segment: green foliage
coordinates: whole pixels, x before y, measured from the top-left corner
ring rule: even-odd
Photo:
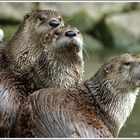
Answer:
[[[132,53],[137,53],[135,52],[140,51],[139,42],[138,38],[137,38],[130,32],[126,29],[121,27],[118,25],[111,23],[109,23],[107,24],[108,28],[112,34],[112,36],[114,44],[114,48],[115,48],[121,51],[126,51]]]
[[[105,20],[103,17],[102,19],[98,21],[92,29],[93,30],[89,30],[88,33],[96,38],[100,41],[103,43],[101,44],[105,44],[103,45],[107,48],[113,49],[115,47],[114,40],[112,34],[112,33],[108,27],[105,22]]]

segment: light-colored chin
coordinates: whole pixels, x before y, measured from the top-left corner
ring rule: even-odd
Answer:
[[[65,37],[63,38],[62,38],[57,41],[56,42],[56,46],[55,47],[59,49],[60,48],[63,46],[65,46],[67,44],[68,46],[68,44],[73,42],[73,43],[77,44],[78,47],[79,45],[79,50],[76,54],[81,58],[83,58],[83,50],[82,52],[83,48],[83,40],[82,40],[79,38],[78,37],[74,39],[70,39],[69,41],[69,38]]]

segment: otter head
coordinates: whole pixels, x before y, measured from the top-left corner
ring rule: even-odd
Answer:
[[[36,34],[41,35],[43,35],[41,34],[46,35],[46,33],[51,34],[51,31],[56,28],[58,28],[62,26],[64,26],[64,24],[63,20],[61,16],[58,12],[50,10],[34,10],[28,13],[24,16],[24,22],[26,23],[25,25],[28,31],[34,32]]]
[[[127,93],[129,91],[133,91],[139,88],[140,86],[140,57],[138,55],[124,54],[118,57],[113,59],[103,66],[104,67],[103,69],[106,76],[106,78],[110,85],[115,91],[119,91]]]
[[[54,46],[54,49],[62,54],[62,53],[68,56],[80,56],[78,57],[83,58],[82,49],[83,51],[83,40],[82,36],[80,32],[77,28],[73,27],[68,26],[70,27],[61,28],[61,31],[59,28],[59,33],[57,29],[54,33],[57,34],[58,38],[57,36],[56,39],[53,46]]]

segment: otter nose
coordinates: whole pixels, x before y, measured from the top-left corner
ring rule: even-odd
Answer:
[[[59,21],[55,20],[53,20],[49,22],[49,25],[55,28],[59,26]]]
[[[67,31],[65,34],[66,37],[75,37],[76,35],[77,34],[73,31]]]

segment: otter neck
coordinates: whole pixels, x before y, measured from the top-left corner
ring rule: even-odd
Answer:
[[[101,75],[96,74],[94,77],[84,83],[84,84],[88,90],[88,99],[90,99],[91,104],[93,104],[95,108],[95,110],[105,124],[109,128],[112,133],[114,137],[117,137],[120,130],[124,124],[127,118],[130,114],[132,110],[136,99],[136,95],[138,94],[138,89],[134,91],[125,92],[115,91],[110,85],[104,75],[99,74]]]
[[[76,56],[72,58],[67,58],[63,52],[61,53],[55,52],[55,50],[51,50],[47,53],[48,52],[43,52],[43,54],[41,54],[41,56],[39,60],[36,64],[34,72],[34,80],[39,89],[40,88],[42,84],[43,87],[66,87],[64,88],[70,87],[74,85],[78,85],[82,78],[84,70],[84,63],[82,59],[78,56]],[[41,84],[40,86],[40,82]]]
[[[10,64],[9,62],[10,67],[19,68],[23,69],[24,68],[34,63],[34,62],[40,55],[43,50],[43,47],[41,45],[41,40],[39,36],[35,31],[32,31],[32,29],[28,27],[27,28],[24,21],[23,23],[21,23],[17,31],[9,43],[8,42],[7,48],[8,54],[10,54],[9,58]]]

